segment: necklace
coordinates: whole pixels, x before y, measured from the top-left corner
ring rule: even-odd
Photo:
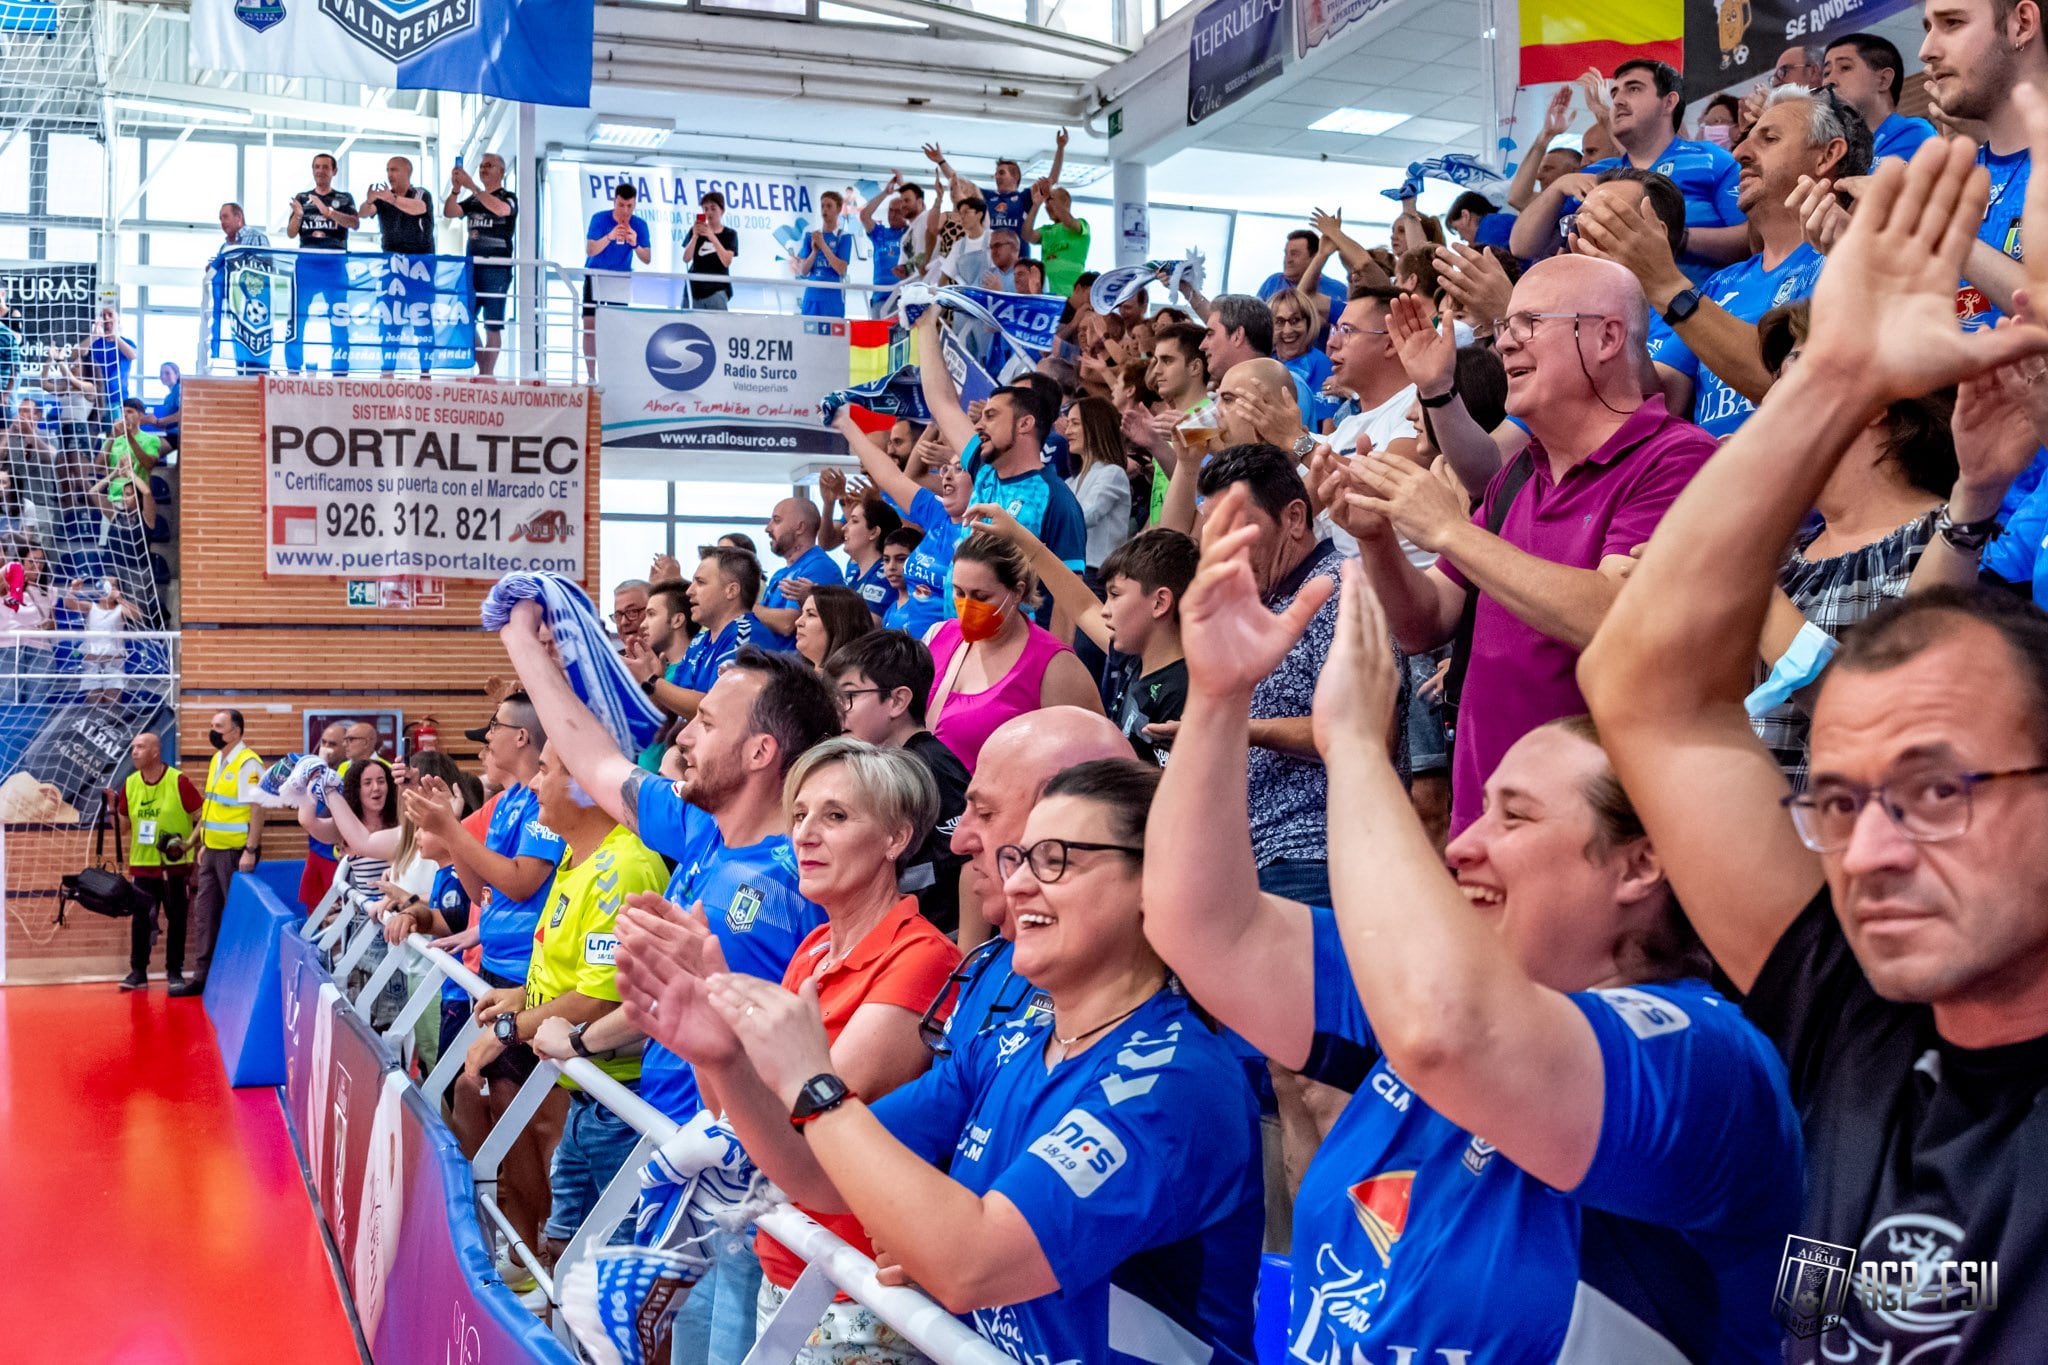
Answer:
[[[1072,1036],[1061,1036],[1055,1033],[1055,1042],[1060,1045],[1063,1057],[1074,1044],[1100,1033],[1130,1017],[1150,999],[1149,994],[1147,997],[1123,1012],[1104,1022]]]

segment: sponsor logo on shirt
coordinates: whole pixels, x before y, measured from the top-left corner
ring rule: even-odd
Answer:
[[[569,903],[569,896],[565,891],[557,895],[555,905],[548,923],[549,928],[559,927],[564,920]]]
[[[1383,1067],[1373,1073],[1370,1083],[1372,1090],[1401,1113],[1406,1113],[1412,1102],[1412,1093],[1389,1067]]]
[[[1955,1255],[1965,1239],[1963,1228],[1948,1219],[1929,1213],[1911,1212],[1887,1216],[1870,1228],[1857,1251],[1848,1254],[1854,1284],[1845,1292],[1864,1313],[1849,1316],[1844,1335],[1852,1350],[1840,1359],[1855,1362],[1944,1358],[1960,1339],[1960,1324],[1973,1313],[1998,1308],[1999,1267],[1996,1261],[1957,1260]]]
[[[1473,1175],[1480,1175],[1490,1163],[1496,1151],[1494,1145],[1475,1135],[1471,1139],[1462,1157],[1463,1166]]]
[[[1773,1315],[1795,1337],[1806,1339],[1839,1325],[1847,1302],[1857,1253],[1854,1249],[1793,1235],[1788,1237],[1773,1300]]]
[[[1381,1173],[1352,1185],[1347,1192],[1360,1223],[1379,1256],[1383,1268],[1390,1266],[1392,1248],[1404,1232],[1408,1216],[1415,1171],[1407,1170]]]
[[[619,936],[611,933],[591,932],[586,934],[583,957],[586,964],[598,966],[614,966]]]
[[[1612,988],[1594,992],[1606,1001],[1639,1039],[1647,1039],[1663,1034],[1681,1031],[1689,1027],[1689,1016],[1679,1006],[1665,998],[1640,991],[1622,988]]]
[[[1087,1198],[1127,1161],[1127,1153],[1120,1139],[1094,1116],[1080,1109],[1072,1109],[1064,1116],[1053,1129],[1036,1140],[1027,1150],[1050,1165],[1079,1197]]]
[[[982,1159],[986,1145],[992,1136],[992,1128],[970,1124],[966,1133],[957,1145],[956,1150],[965,1161],[978,1161]]]
[[[750,930],[760,911],[763,899],[762,891],[750,885],[742,884],[727,909],[726,920],[729,927],[738,933]]]

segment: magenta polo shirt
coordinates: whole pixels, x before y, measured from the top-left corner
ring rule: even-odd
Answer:
[[[1557,480],[1539,442],[1527,447],[1535,467],[1502,522],[1502,538],[1519,549],[1551,562],[1592,570],[1607,556],[1624,555],[1646,541],[1674,500],[1716,448],[1716,441],[1698,426],[1670,415],[1661,396],[1648,398],[1601,447]],[[1483,808],[1484,784],[1508,749],[1526,733],[1549,721],[1586,711],[1575,679],[1579,649],[1537,631],[1482,591],[1476,608],[1471,659],[1459,706],[1453,775],[1453,835],[1475,821]],[[1506,465],[1493,479],[1474,521],[1480,525],[1508,470]],[[1469,583],[1447,557],[1440,557],[1436,567],[1461,588]]]

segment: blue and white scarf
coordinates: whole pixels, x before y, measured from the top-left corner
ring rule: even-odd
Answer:
[[[480,614],[484,628],[495,632],[505,627],[517,602],[538,601],[571,686],[625,754],[637,754],[653,739],[666,720],[615,654],[594,605],[572,581],[549,573],[512,573],[500,579],[483,601]]]
[[[1190,249],[1181,261],[1153,260],[1140,265],[1116,267],[1099,274],[1090,289],[1090,304],[1097,313],[1112,313],[1125,301],[1141,293],[1164,272],[1170,298],[1178,295],[1183,281],[1199,294],[1204,280],[1204,258],[1198,250]]]

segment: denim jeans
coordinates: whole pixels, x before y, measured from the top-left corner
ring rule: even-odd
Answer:
[[[720,1233],[714,1240],[714,1260],[674,1320],[671,1365],[741,1365],[754,1343],[756,1332],[756,1303],[763,1275],[750,1234],[736,1239]]]
[[[1281,859],[1258,869],[1258,883],[1260,891],[1314,906],[1329,906],[1331,902],[1328,862],[1293,859]]]
[[[563,1241],[571,1239],[591,1213],[600,1195],[627,1161],[639,1136],[626,1122],[580,1090],[570,1092],[570,1105],[560,1141],[555,1150],[550,1171],[551,1210],[544,1229],[546,1237]],[[609,1239],[614,1243],[631,1241],[633,1225],[630,1210]]]

